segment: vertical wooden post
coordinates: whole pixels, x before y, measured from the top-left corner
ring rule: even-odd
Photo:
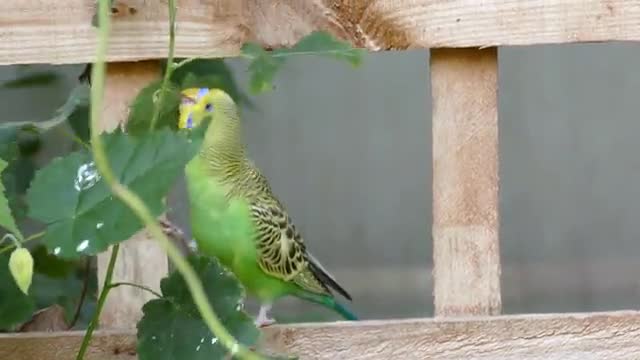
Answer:
[[[498,314],[501,310],[498,193],[498,109],[497,94],[498,68],[496,47],[482,50],[472,49],[435,49],[431,51],[431,74],[433,110],[433,221],[434,263],[434,296],[436,316],[479,315]]]
[[[160,68],[158,61],[145,61],[126,63],[109,63],[107,67],[104,104],[101,131],[111,131],[124,123],[128,117],[129,105],[141,89],[159,76]],[[114,271],[113,282],[119,282],[123,281],[135,283],[159,291],[160,280],[168,274],[168,260],[164,252],[144,229],[121,245]],[[104,328],[135,328],[137,322],[142,315],[141,310],[142,305],[154,297],[147,292],[136,288],[126,286],[122,286],[111,290],[101,314],[100,325]],[[98,279],[101,292],[102,284],[111,254],[110,250],[98,256]]]

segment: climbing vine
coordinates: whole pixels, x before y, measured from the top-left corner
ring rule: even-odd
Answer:
[[[191,87],[223,88],[243,107],[255,106],[236,82],[224,59],[206,57],[174,60],[176,1],[169,0],[169,50],[162,78],[146,86],[132,102],[126,127],[109,133],[98,133],[105,80],[105,60],[110,24],[109,1],[100,1],[96,18],[99,32],[96,60],[90,67],[90,74],[74,88],[65,104],[47,121],[5,123],[0,128],[0,225],[6,232],[0,243],[0,329],[7,331],[19,330],[34,319],[36,313],[55,304],[63,308],[65,328],[79,326],[87,329],[77,359],[84,357],[110,289],[119,286],[135,286],[151,292],[138,284],[112,283],[112,275],[120,244],[145,226],[166,252],[176,269],[161,282],[161,293],[143,306],[143,316],[138,325],[138,358],[144,359],[192,359],[221,359],[230,354],[247,359],[265,358],[250,349],[257,346],[260,333],[244,309],[244,291],[235,278],[214,259],[194,254],[184,257],[155,219],[167,210],[164,198],[197,150],[203,134],[202,129],[185,134],[176,129],[180,90]],[[250,74],[249,89],[254,95],[271,90],[276,73],[290,56],[320,55],[345,60],[356,67],[361,62],[361,51],[323,32],[313,32],[291,47],[269,51],[254,43],[245,43],[239,56],[247,61]],[[225,207],[221,192],[219,204],[211,204],[212,211],[219,211],[219,222],[211,227],[216,236],[232,238],[245,235],[250,223],[242,206]],[[52,160],[37,170],[31,156],[39,151],[42,136],[66,125],[73,131],[62,130],[75,144],[75,151]],[[113,249],[101,293],[97,299],[92,294],[98,286],[91,276],[90,258],[109,249]],[[7,89],[42,85],[59,80],[56,75],[34,73],[2,84]],[[64,284],[79,290],[75,297],[47,298],[45,292],[36,290],[46,282]],[[39,222],[41,230],[25,236],[20,227],[26,220]]]

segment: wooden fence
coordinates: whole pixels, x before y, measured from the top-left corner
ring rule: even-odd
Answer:
[[[413,48],[430,48],[433,113],[433,222],[435,319],[424,319],[274,326],[264,331],[268,347],[311,359],[640,359],[640,312],[622,312],[501,316],[501,307],[498,190],[498,46],[611,41],[640,41],[640,0],[178,0],[176,56],[235,56],[245,41],[257,41],[269,48],[288,46],[313,30],[325,30],[360,47],[374,51]],[[91,62],[95,55],[96,31],[90,24],[95,10],[94,0],[20,1],[0,2],[0,65],[39,63],[61,64]],[[159,75],[158,59],[167,55],[168,17],[165,1],[115,0],[104,113],[104,130],[113,128],[126,118],[127,105],[140,88]],[[89,352],[88,359],[135,359],[135,324],[140,317],[140,306],[149,299],[137,289],[118,288],[110,295],[102,319],[102,330],[96,333]],[[130,281],[157,288],[168,267],[167,258],[143,230],[122,246],[113,281]],[[82,332],[10,334],[0,336],[0,359],[73,359],[82,337]],[[102,278],[108,254],[99,255],[99,274]]]

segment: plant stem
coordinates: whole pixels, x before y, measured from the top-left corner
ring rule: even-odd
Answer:
[[[6,233],[0,240],[0,244],[2,241],[3,243],[5,239],[10,239],[12,242],[13,246],[18,247],[22,246],[21,245],[21,244],[18,239],[17,239],[13,233]]]
[[[99,317],[104,306],[108,293],[109,293],[111,281],[119,249],[119,243],[113,246],[111,255],[103,284],[103,289],[99,297],[96,310],[92,319],[88,326],[79,351],[76,357],[76,360],[82,360],[90,342],[93,333],[99,321]]]
[[[89,150],[90,150],[90,145],[85,142],[78,136],[68,131],[64,130],[63,129],[62,134],[72,140],[76,143],[83,147],[84,149]]]
[[[165,72],[160,91],[158,102],[155,104],[153,116],[151,120],[149,130],[153,130],[155,127],[158,120],[161,107],[164,103],[167,90],[167,86],[174,69],[173,65],[175,41],[175,26],[176,11],[175,0],[168,0],[170,28],[169,31],[169,50]]]
[[[263,358],[249,351],[245,346],[240,344],[226,329],[212,308],[203,289],[201,281],[193,269],[177,247],[167,237],[149,210],[138,196],[119,183],[113,174],[100,137],[97,131],[101,113],[104,88],[105,66],[105,57],[107,46],[110,22],[108,1],[101,0],[99,8],[99,27],[96,60],[92,67],[91,108],[91,117],[90,121],[91,131],[91,144],[96,166],[106,182],[110,187],[113,194],[123,201],[147,227],[152,236],[160,244],[185,280],[196,305],[203,319],[210,330],[233,355],[243,359],[256,360]],[[175,1],[169,0],[170,12],[175,18]],[[170,55],[174,52],[170,48]],[[175,24],[171,24],[172,29]],[[162,105],[161,101],[158,106]]]
[[[91,257],[87,257],[85,260],[85,272],[83,281],[83,285],[76,309],[72,320],[67,329],[72,329],[77,322],[80,316],[81,310],[85,300],[88,288],[90,278],[91,274],[90,272],[91,268]]]
[[[133,283],[127,282],[117,282],[109,285],[110,288],[115,288],[121,286],[129,286],[143,290],[148,292],[154,295],[159,298],[162,298],[163,296],[157,292],[150,288],[145,286]]]
[[[46,231],[40,231],[42,232],[35,233],[27,237],[23,242],[26,242],[37,239],[45,235],[46,233]]]
[[[45,235],[46,231],[42,231],[31,235],[21,242],[21,244],[27,243],[28,242],[39,238]],[[1,254],[14,248],[16,245],[12,243],[0,249],[0,254]]]
[[[211,58],[218,58],[223,56],[224,54],[219,51],[216,51],[218,52],[207,54],[207,55],[188,58],[184,59],[181,61],[177,63],[172,65],[172,70],[174,71],[177,69],[194,61],[199,60]]]

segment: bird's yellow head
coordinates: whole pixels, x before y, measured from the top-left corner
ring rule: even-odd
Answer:
[[[237,118],[235,102],[227,93],[222,90],[213,88],[188,88],[181,92],[182,97],[179,109],[180,114],[178,126],[181,129],[193,129],[200,125],[201,122],[209,116],[213,122],[218,118],[230,119]]]

